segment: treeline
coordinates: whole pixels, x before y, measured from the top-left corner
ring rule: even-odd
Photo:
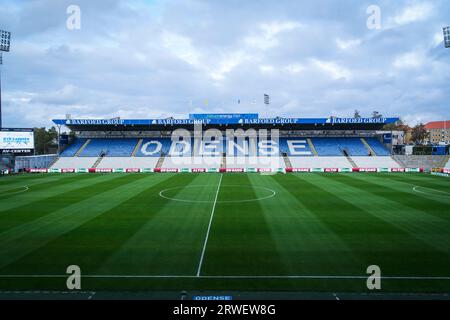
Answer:
[[[36,155],[47,154],[52,154],[57,152],[58,146],[58,133],[55,127],[52,127],[48,129],[44,128],[34,128],[35,144],[35,151]]]
[[[412,127],[410,126],[404,121],[401,119],[393,124],[388,124],[383,127],[384,130],[393,131],[402,131],[406,134],[410,135],[410,140],[416,144],[423,144],[427,139],[429,134],[425,128],[425,126],[422,122]],[[374,118],[381,118],[384,116],[377,111],[373,111],[371,117]],[[354,114],[354,118],[361,118],[360,111],[355,109]]]

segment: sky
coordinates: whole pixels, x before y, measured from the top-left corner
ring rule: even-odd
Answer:
[[[51,119],[62,118],[69,114],[74,118],[94,118],[107,119],[117,117],[132,119],[165,118],[186,118],[189,113],[259,113],[261,117],[352,117],[356,108],[364,116],[370,116],[375,109],[385,116],[399,116],[411,125],[434,120],[450,119],[450,49],[444,49],[442,27],[450,24],[450,0],[369,0],[316,0],[267,1],[263,0],[131,0],[126,1],[114,0],[0,0],[0,29],[12,31],[11,51],[3,55],[2,77],[3,127],[52,126]],[[270,105],[264,105],[264,93],[270,94]],[[75,4],[80,12],[79,17],[68,7]]]

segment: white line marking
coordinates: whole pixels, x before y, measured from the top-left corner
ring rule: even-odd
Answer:
[[[221,188],[231,188],[242,187],[255,189],[260,189],[268,191],[270,195],[258,198],[251,199],[235,200],[222,200],[216,202],[218,203],[241,203],[259,201],[265,200],[273,197],[277,194],[274,190],[264,187],[257,186],[235,185],[222,185]],[[194,186],[175,187],[162,190],[159,192],[159,196],[165,199],[179,202],[196,203],[213,203],[213,200],[192,200],[175,198],[163,195],[168,191],[180,189],[195,188],[201,188],[208,187],[208,185],[192,185]]]
[[[197,278],[208,279],[335,279],[342,280],[365,279],[369,276],[361,275],[271,275],[243,275],[239,276],[229,275],[217,275],[213,276],[203,275],[146,275],[83,275],[80,277],[89,278],[128,278],[132,279],[134,278],[138,279],[142,278],[155,279],[193,279]],[[450,280],[450,276],[381,276],[380,279],[391,280],[444,280],[446,281]],[[67,278],[66,274],[57,275],[55,274],[48,274],[34,275],[30,274],[28,275],[0,275],[0,278]]]
[[[436,189],[431,188],[427,187],[419,186],[415,185],[413,188],[413,191],[427,195],[441,197],[448,198],[450,197],[450,193]],[[433,191],[441,193],[442,194],[437,194],[423,191],[417,190],[417,188],[421,188],[427,190],[433,190]]]
[[[17,194],[25,192],[29,190],[29,187],[27,186],[21,186],[19,187],[11,188],[3,190],[0,190],[0,196],[4,196]],[[17,189],[23,189],[13,192],[7,192],[11,190],[16,190]]]
[[[69,293],[74,294],[84,294],[88,295],[89,293],[89,300],[94,294],[95,296],[96,292],[84,291],[80,291],[76,290],[72,291],[48,291],[50,290],[42,291],[37,290],[39,291],[34,290],[36,291],[0,291],[0,294],[65,294]]]
[[[202,265],[207,244],[209,237],[210,230],[212,223],[216,205],[219,192],[223,174],[221,174],[216,192],[215,199],[213,205],[210,219],[206,235],[200,260],[197,272],[197,277],[201,276],[200,275]]]

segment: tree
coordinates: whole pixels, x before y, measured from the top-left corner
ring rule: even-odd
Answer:
[[[360,111],[356,109],[354,111],[354,118],[357,119],[361,118]]]
[[[420,123],[412,128],[411,137],[412,141],[416,143],[417,144],[423,144],[427,137],[428,137],[428,133],[423,123]]]
[[[383,130],[390,131],[402,131],[406,133],[407,132],[411,130],[411,129],[408,124],[401,119],[400,118],[397,122],[389,124],[386,124],[383,128]]]
[[[57,139],[58,135],[57,131],[55,127],[51,127],[51,128],[47,130],[47,129],[43,127],[41,128],[34,128],[35,142],[35,153],[39,155],[40,154],[46,154],[50,153],[50,150],[55,150],[56,147],[57,149]]]
[[[377,119],[384,117],[381,115],[383,114],[381,114],[377,111],[373,111],[372,114],[372,118]]]

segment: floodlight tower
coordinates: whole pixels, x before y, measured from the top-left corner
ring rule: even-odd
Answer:
[[[450,48],[450,26],[448,26],[443,28],[444,40],[444,44],[446,48]]]
[[[0,130],[2,127],[2,108],[1,87],[1,75],[2,57],[2,53],[5,52],[10,52],[10,48],[11,32],[0,30]]]

